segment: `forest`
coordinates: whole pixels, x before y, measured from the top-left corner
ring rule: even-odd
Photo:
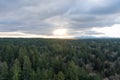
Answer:
[[[24,38],[1,38],[0,41],[0,80],[120,80],[120,39],[50,39],[30,38],[28,39]]]

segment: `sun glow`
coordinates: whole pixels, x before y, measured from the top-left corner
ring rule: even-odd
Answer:
[[[67,29],[57,29],[53,31],[53,35],[56,36],[67,36]]]

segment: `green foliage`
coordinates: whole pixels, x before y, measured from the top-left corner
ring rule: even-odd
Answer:
[[[60,71],[60,73],[59,71],[56,77],[56,80],[65,80],[65,74],[64,76],[63,72]]]
[[[78,69],[79,69],[77,65],[72,61],[68,63],[68,67],[66,72],[67,74],[67,79],[72,80],[78,80],[79,79],[78,76]]]
[[[0,80],[102,80],[105,78],[109,78],[117,76],[115,75],[120,75],[120,39],[85,39],[77,40],[57,39],[0,39]]]
[[[24,61],[22,71],[22,79],[25,80],[30,80],[31,74],[31,72],[34,73],[32,72],[31,63],[28,56],[22,56],[24,57]]]
[[[37,75],[35,71],[33,70],[32,69],[30,80],[38,80],[37,77]]]
[[[13,75],[12,76],[12,80],[20,80],[21,74],[21,67],[20,62],[16,59],[14,63],[11,71]]]
[[[3,62],[0,67],[1,72],[0,75],[0,79],[3,80],[8,80],[9,79],[8,76],[9,75],[8,70],[8,66],[6,62]]]

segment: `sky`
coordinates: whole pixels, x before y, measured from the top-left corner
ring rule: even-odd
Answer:
[[[120,38],[120,0],[0,0],[0,37],[30,37],[53,38],[64,38],[83,37],[109,37]]]

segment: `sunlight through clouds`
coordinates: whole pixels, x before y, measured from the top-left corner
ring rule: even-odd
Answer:
[[[27,0],[0,0],[0,37],[4,35],[5,36],[12,37],[14,36],[23,37],[27,36],[32,37],[44,37],[44,36],[49,38],[50,37],[57,38],[64,37],[78,37],[87,36],[110,37],[120,37],[119,35],[119,31],[117,30],[120,30],[119,26],[120,22],[120,0],[58,0],[60,1],[54,0],[31,0],[33,1]],[[56,30],[59,29],[67,29],[67,31],[62,30]]]

